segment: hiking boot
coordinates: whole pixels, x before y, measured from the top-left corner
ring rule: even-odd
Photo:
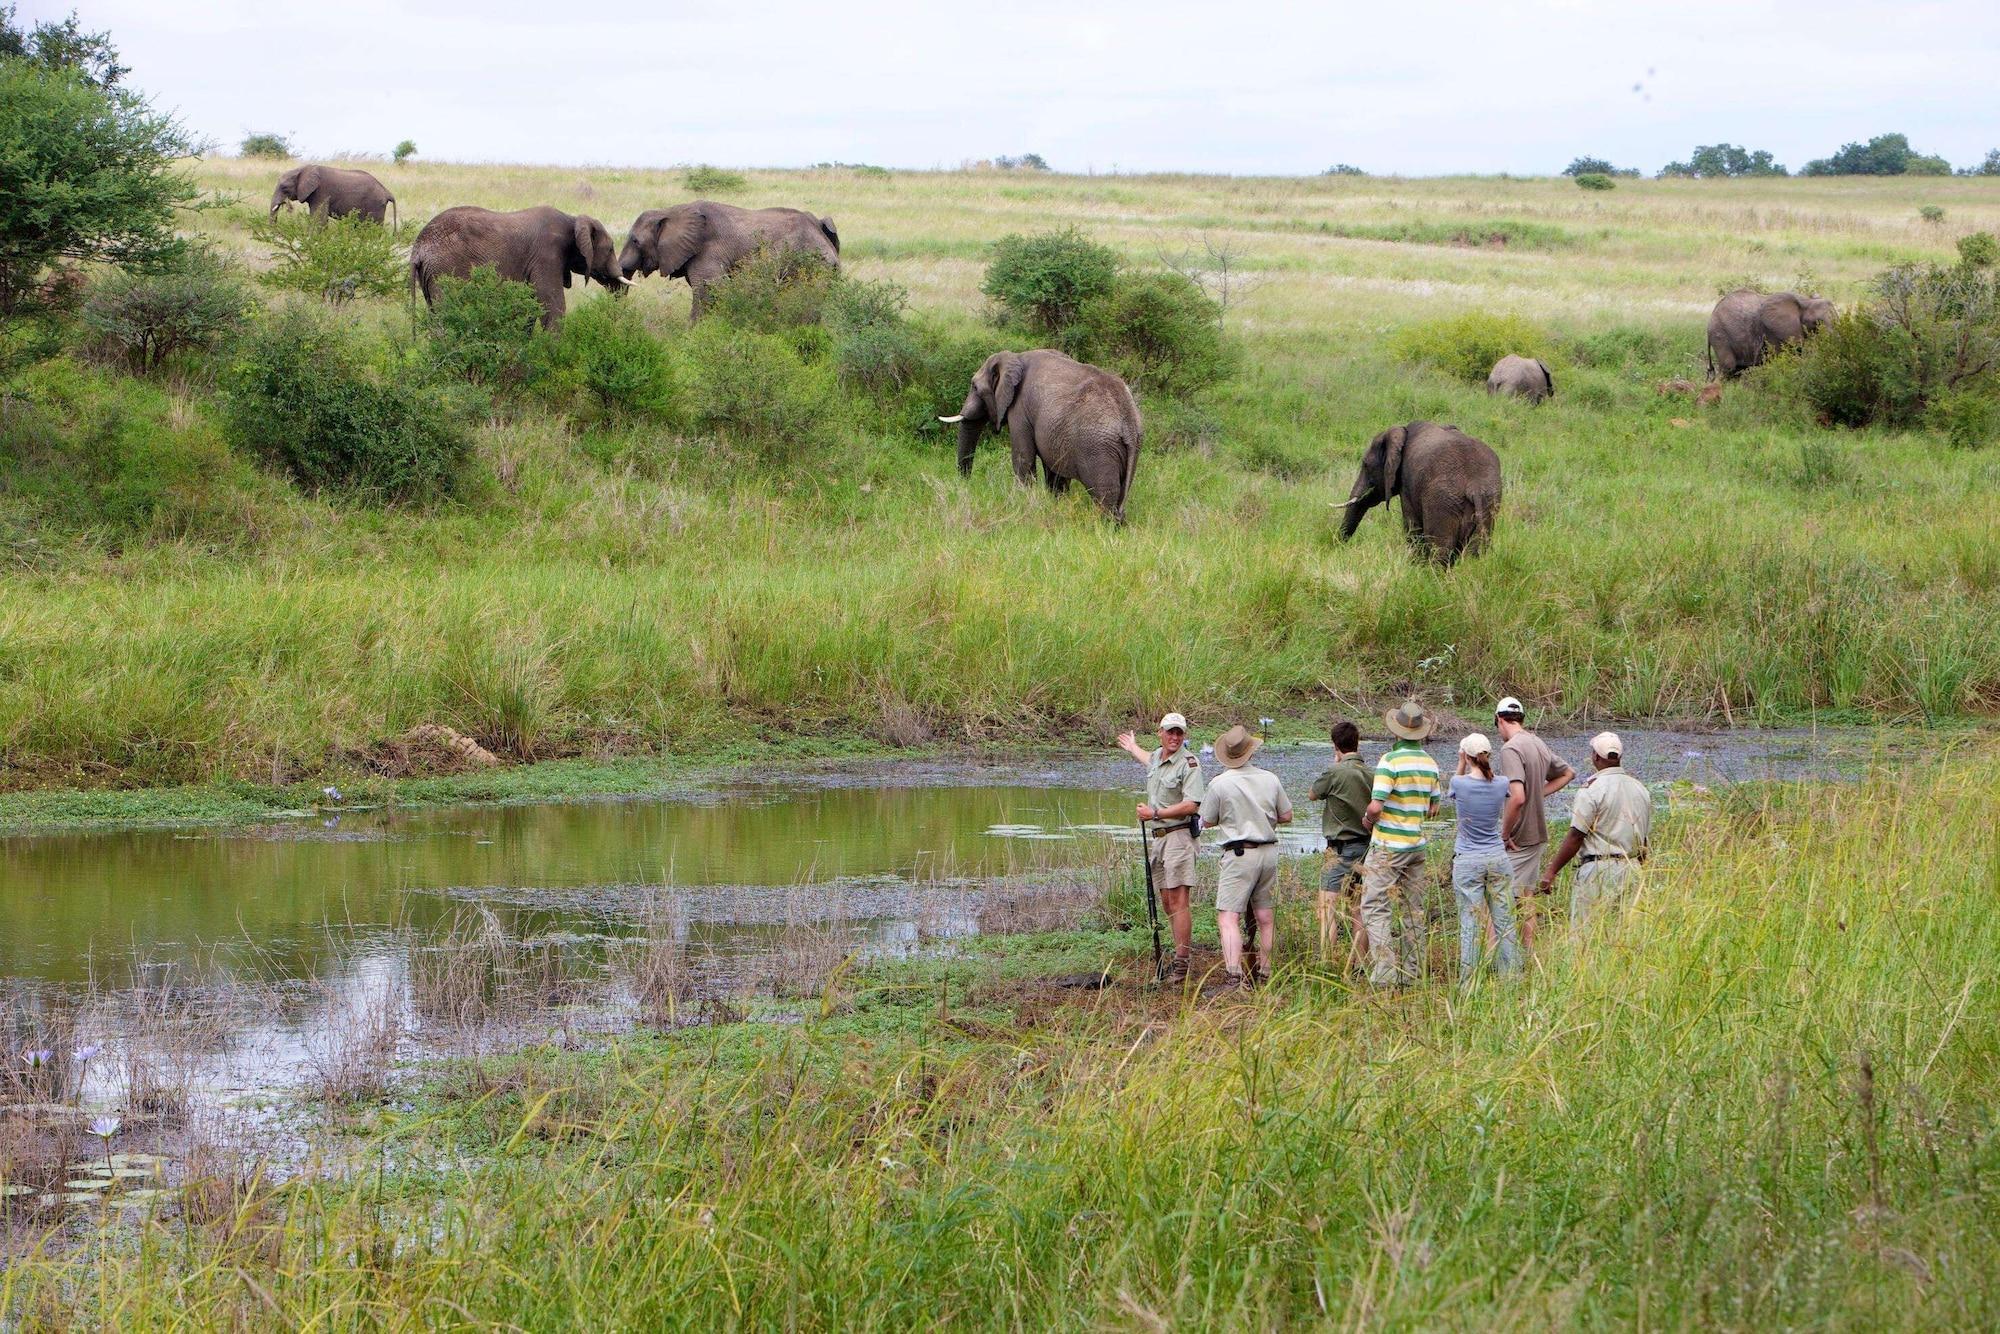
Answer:
[[[1184,984],[1189,974],[1190,960],[1184,956],[1176,956],[1167,965],[1162,975],[1162,985],[1171,986]]]
[[[1251,984],[1246,974],[1240,973],[1226,973],[1219,985],[1220,992],[1224,994],[1247,994]]]

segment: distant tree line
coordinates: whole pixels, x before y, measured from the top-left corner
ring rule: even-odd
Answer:
[[[1848,143],[1831,156],[1807,162],[1797,174],[1804,176],[1896,175],[1951,175],[1954,169],[1943,157],[1915,152],[1904,133],[1890,133],[1874,137],[1865,143]],[[1667,163],[1656,175],[1661,178],[1694,178],[1779,177],[1791,174],[1768,150],[1750,150],[1732,143],[1697,146],[1686,160]],[[1641,173],[1635,168],[1618,168],[1602,157],[1578,156],[1562,172],[1568,176],[1598,175],[1638,177]],[[1958,175],[2000,175],[2000,147],[1989,151],[1979,165],[1957,169]]]

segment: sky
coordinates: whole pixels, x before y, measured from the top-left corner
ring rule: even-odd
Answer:
[[[1553,173],[1582,153],[1652,172],[1704,142],[1768,149],[1791,168],[1883,131],[1905,131],[1916,148],[1968,166],[2000,144],[2000,2],[1909,3],[1537,0],[1476,6],[1402,0],[1287,5],[1169,0],[1012,0],[1003,6],[896,0],[560,4],[511,0],[17,0],[22,19],[60,17],[74,6],[87,29],[108,29],[132,71],[127,80],[227,150],[253,129],[286,133],[302,155],[383,154],[408,137],[428,159],[590,165],[796,166],[832,160],[924,169],[1035,151],[1059,171],[1310,174],[1342,161],[1376,174]]]

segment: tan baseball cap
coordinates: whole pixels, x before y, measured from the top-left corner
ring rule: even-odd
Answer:
[[[1622,757],[1623,748],[1621,739],[1614,732],[1606,731],[1598,734],[1591,739],[1590,744],[1593,753],[1599,757],[1608,759],[1617,756]]]
[[[1162,717],[1158,725],[1158,730],[1180,729],[1184,734],[1189,731],[1189,725],[1184,715],[1178,712],[1169,712]]]
[[[1459,751],[1468,756],[1492,755],[1492,746],[1488,737],[1481,733],[1473,732],[1462,738],[1459,744]]]

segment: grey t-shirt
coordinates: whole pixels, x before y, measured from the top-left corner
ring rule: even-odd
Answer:
[[[1458,815],[1456,850],[1462,852],[1502,853],[1505,849],[1499,823],[1511,784],[1508,778],[1498,775],[1490,779],[1469,774],[1453,776],[1450,780],[1448,795],[1456,804]]]
[[[1571,770],[1571,766],[1559,759],[1536,734],[1523,730],[1503,744],[1497,757],[1496,774],[1524,784],[1525,802],[1514,836],[1515,845],[1523,849],[1545,845],[1549,837],[1544,805],[1543,789],[1546,783]]]

